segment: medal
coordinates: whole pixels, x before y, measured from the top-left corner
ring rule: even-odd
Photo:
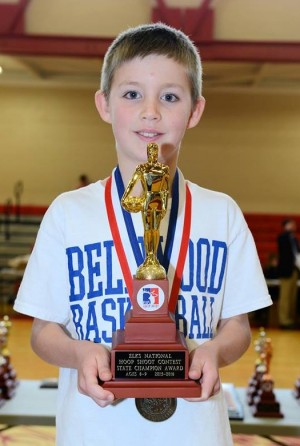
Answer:
[[[177,398],[136,398],[135,402],[138,412],[146,419],[150,421],[157,422],[165,421],[171,417],[175,413],[177,405]]]

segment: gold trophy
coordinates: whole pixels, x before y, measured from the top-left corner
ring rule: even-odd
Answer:
[[[158,146],[154,142],[147,145],[147,163],[138,165],[122,197],[121,204],[129,212],[141,212],[143,221],[144,233],[145,260],[138,268],[133,278],[133,292],[131,298],[132,308],[126,315],[125,328],[113,333],[111,357],[112,380],[104,383],[103,387],[113,392],[116,398],[136,397],[136,404],[138,409],[143,416],[153,421],[161,421],[170,417],[176,408],[176,397],[199,397],[201,393],[201,387],[199,383],[188,378],[189,362],[189,353],[183,333],[176,329],[176,324],[174,314],[170,312],[168,307],[169,295],[169,285],[165,269],[159,262],[157,255],[160,234],[159,230],[161,221],[166,214],[169,192],[169,167],[158,161]],[[138,182],[142,184],[142,192],[140,196],[130,195]]]

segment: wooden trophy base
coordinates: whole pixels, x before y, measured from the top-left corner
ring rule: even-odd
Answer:
[[[252,414],[254,417],[277,418],[282,418],[283,416],[280,410],[280,403],[276,401],[275,395],[272,391],[268,392],[260,391],[254,399],[252,407]]]
[[[151,344],[141,343],[126,343],[124,330],[118,330],[114,333],[113,342],[113,346],[111,354],[111,366],[113,374],[113,379],[102,384],[103,388],[112,392],[116,398],[174,398],[178,397],[183,398],[196,398],[201,396],[201,387],[199,382],[191,380],[187,377],[189,360],[189,354],[183,334],[177,330],[176,335],[176,342],[170,343]]]
[[[132,379],[130,380],[118,380],[106,382],[102,386],[103,388],[112,392],[116,399],[125,398],[198,398],[201,394],[201,386],[196,382],[191,380],[181,381],[172,380],[168,381],[164,380],[146,380],[140,381]]]
[[[252,414],[254,417],[271,418],[283,418],[283,414],[280,411],[280,404],[277,402],[270,402],[272,403],[266,402],[258,402],[252,406]]]
[[[175,316],[168,311],[168,279],[154,280],[142,280],[133,278],[132,310],[126,314],[125,328],[113,333],[111,359],[112,381],[102,383],[103,388],[109,390],[118,398],[196,398],[201,396],[201,384],[188,378],[189,362],[189,353],[184,336],[176,327]]]

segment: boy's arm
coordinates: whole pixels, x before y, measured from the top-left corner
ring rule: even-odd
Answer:
[[[136,170],[134,173],[125,190],[121,200],[122,207],[127,211],[130,212],[134,212],[136,213],[142,211],[145,198],[144,196],[134,196],[130,195],[137,182],[141,180],[141,170],[140,166],[137,166]]]
[[[228,319],[224,319],[219,322],[217,335],[210,341],[204,343],[191,352],[190,357],[190,361],[189,378],[195,380],[200,380],[201,384],[201,397],[198,399],[188,399],[192,401],[205,401],[220,390],[219,368],[223,367],[230,364],[240,358],[250,345],[251,339],[251,332],[247,314],[242,314]]]
[[[110,360],[110,352],[103,346],[89,341],[72,339],[59,324],[38,319],[34,319],[31,337],[31,344],[35,353],[47,362],[60,367],[74,368],[78,370],[78,390],[82,393],[89,396],[100,406],[104,407],[113,401],[114,397],[112,393],[102,388],[98,382],[98,378],[102,381],[107,381],[111,379]]]

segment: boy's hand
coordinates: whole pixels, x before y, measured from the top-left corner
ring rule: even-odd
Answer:
[[[46,361],[57,366],[67,368],[77,369],[78,373],[78,391],[92,398],[99,406],[104,407],[110,404],[114,401],[114,394],[104,389],[99,385],[99,380],[104,382],[111,380],[112,376],[110,368],[110,353],[104,346],[89,341],[72,339],[66,332],[60,324],[35,318],[33,322],[31,338],[31,345],[36,354]]]
[[[198,398],[186,398],[187,401],[205,401],[212,396],[219,392],[220,388],[220,381],[218,368],[217,359],[213,352],[209,347],[210,342],[206,342],[206,343],[198,347],[190,353],[190,361],[189,378],[193,380],[199,380],[201,385],[201,396]]]
[[[112,375],[110,368],[110,353],[104,346],[87,341],[79,341],[77,345],[77,358],[78,364],[77,368],[78,372],[78,388],[81,393],[90,397],[101,407],[105,407],[114,401],[114,395],[109,391],[103,389],[99,383],[99,381],[111,381]]]
[[[247,314],[242,314],[229,318],[220,320],[218,326],[218,330],[216,335],[213,339],[202,344],[190,353],[190,363],[189,378],[195,380],[200,380],[201,387],[201,398],[187,399],[190,401],[204,401],[219,392],[221,385],[219,375],[219,368],[228,365],[232,363],[242,356],[249,346],[251,341],[251,332]]]

